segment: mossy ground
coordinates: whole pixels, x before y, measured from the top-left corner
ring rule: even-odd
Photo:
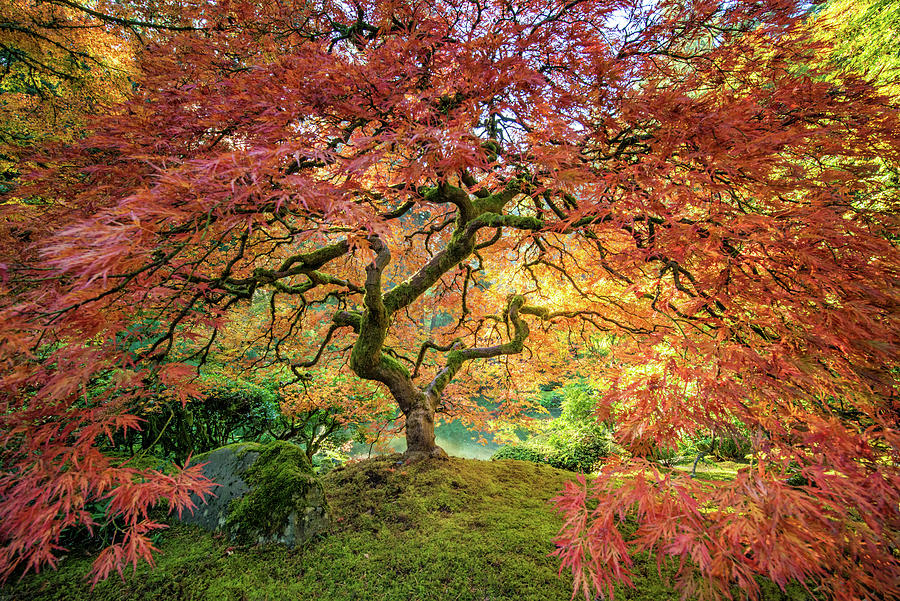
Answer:
[[[557,575],[558,561],[548,555],[554,548],[552,539],[562,523],[548,502],[574,474],[542,465],[510,460],[490,462],[452,458],[449,462],[427,462],[405,467],[397,464],[398,456],[387,456],[353,464],[326,475],[323,482],[332,511],[333,532],[292,551],[280,546],[239,546],[193,527],[177,525],[163,535],[156,569],[141,564],[134,575],[127,571],[124,582],[114,576],[91,592],[83,577],[89,567],[91,558],[68,556],[57,570],[26,578],[2,591],[4,601],[83,600],[204,600],[453,601],[566,601],[572,598],[570,574]],[[657,574],[654,560],[643,559],[637,564],[636,588],[617,591],[616,599],[650,601],[679,599]],[[766,600],[785,598],[772,587],[767,587]]]

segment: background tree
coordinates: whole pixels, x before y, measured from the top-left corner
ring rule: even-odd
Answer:
[[[86,115],[95,113],[111,102],[123,99],[132,86],[128,76],[132,73],[134,56],[140,49],[141,43],[153,37],[159,30],[192,29],[192,25],[179,22],[181,15],[166,2],[94,2],[89,6],[68,0],[4,0],[0,6],[0,84],[5,100],[0,106],[0,143],[13,147],[54,140],[70,141],[83,132]]]
[[[823,5],[820,12],[811,25],[818,36],[835,41],[830,58],[841,68],[854,70],[870,78],[895,96],[900,92],[900,57],[896,54],[895,40],[900,31],[900,10],[895,3],[884,0],[865,0],[858,2],[849,2],[845,0],[831,0]]]
[[[127,98],[134,85],[135,58],[159,31],[194,30],[194,25],[184,22],[181,10],[188,3],[101,1],[86,5],[68,0],[4,0],[0,5],[0,190],[6,198],[5,218],[0,226],[0,273],[21,262],[32,241],[51,234],[65,220],[71,218],[72,206],[60,206],[52,195],[28,194],[21,196],[16,193],[21,177],[46,164],[47,156],[37,150],[56,144],[68,144],[87,135],[91,116],[105,113],[111,106]]]
[[[3,73],[0,82],[4,96],[0,118],[0,141],[5,145],[31,145],[52,139],[71,141],[84,127],[84,114],[96,112],[98,106],[110,101],[123,99],[129,85],[127,79],[135,46],[89,14],[61,3],[25,1],[5,1],[0,7],[0,59]]]
[[[81,460],[58,452],[76,419],[132,425],[120,412],[165,385],[185,400],[196,392],[190,381],[236,308],[264,297],[270,309],[253,343],[261,366],[284,364],[303,382],[312,367],[344,369],[389,391],[405,418],[408,461],[445,456],[433,439],[436,411],[475,412],[460,384],[490,372],[502,415],[522,412],[514,387],[536,369],[552,379],[595,330],[623,338],[605,374],[614,384],[600,402],[600,419],[615,411],[618,443],[633,449],[670,446],[698,428],[723,432],[737,424],[754,433],[755,465],[732,482],[700,483],[661,471],[641,459],[611,461],[591,485],[573,486],[559,500],[567,520],[558,551],[579,589],[610,589],[613,579],[628,579],[629,552],[644,550],[680,557],[679,585],[688,592],[721,593],[735,583],[755,595],[757,575],[811,583],[836,598],[863,598],[869,589],[897,598],[900,566],[895,553],[900,517],[896,384],[898,272],[896,199],[878,171],[898,166],[897,118],[889,99],[853,72],[831,72],[816,56],[826,47],[803,24],[802,4],[786,0],[722,1],[433,2],[286,3],[239,2],[188,8],[188,22],[203,22],[206,30],[168,32],[140,57],[138,89],[110,115],[92,122],[93,136],[55,156],[31,191],[80,210],[38,245],[40,259],[17,270],[7,287],[3,310],[4,472],[0,485],[6,576],[23,557],[33,567],[52,558],[56,521],[48,516],[41,541],[18,542],[37,499],[22,503],[34,483],[81,476]],[[82,408],[79,398],[100,371],[112,371],[118,384]],[[48,515],[69,515],[81,500],[65,488]],[[96,568],[101,576],[133,551],[112,546]],[[136,320],[149,325],[140,342],[126,334]],[[793,488],[785,475],[798,471],[810,484]],[[627,516],[638,521],[637,530],[619,531]]]

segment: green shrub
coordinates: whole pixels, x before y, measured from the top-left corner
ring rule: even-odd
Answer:
[[[678,441],[678,454],[685,457],[695,457],[701,453],[711,453],[712,444],[712,440],[710,436],[688,436]]]
[[[577,380],[563,386],[559,391],[561,398],[560,406],[561,410],[560,420],[572,425],[583,426],[592,426],[597,424],[595,413],[596,409],[597,392],[586,382],[582,380]]]
[[[595,414],[597,393],[587,380],[577,379],[551,391],[545,391],[541,397],[541,402],[546,408],[556,401],[561,411],[560,417],[545,421],[542,431],[520,443],[504,446],[494,454],[492,459],[516,459],[547,464],[560,469],[585,472],[593,471],[601,460],[609,454],[611,445],[608,425],[598,421]]]
[[[536,436],[522,443],[507,445],[501,448],[492,456],[492,460],[505,459],[513,459],[546,464],[556,468],[572,471],[587,472],[594,471],[602,459],[608,455],[609,444],[606,439],[593,438],[578,439],[562,442],[558,439],[551,440],[546,436]]]
[[[547,463],[543,455],[535,449],[519,444],[510,444],[502,447],[492,455],[491,460],[510,459],[529,461],[535,463]]]
[[[605,439],[592,437],[581,440],[577,440],[563,448],[556,448],[555,461],[551,464],[562,469],[583,472],[592,472],[597,468],[602,459],[608,455],[609,445]]]
[[[503,446],[493,455],[491,459],[515,459],[546,464],[557,468],[571,471],[590,472],[610,453],[610,436],[602,426],[593,428],[567,428],[557,420],[553,420],[555,423],[550,432],[532,437],[520,443]]]
[[[318,407],[288,415],[281,410],[284,399],[282,382],[274,376],[255,382],[228,374],[211,367],[203,377],[205,395],[184,405],[177,401],[162,395],[136,413],[143,421],[141,430],[131,430],[123,435],[116,435],[113,452],[133,456],[136,446],[144,453],[151,453],[183,462],[189,455],[204,453],[220,447],[239,442],[254,442],[265,443],[275,440],[289,441],[304,447],[309,460],[325,448],[336,449],[352,437],[356,424],[346,424],[339,407]],[[313,463],[330,467],[335,463],[329,459]]]
[[[736,461],[740,461],[744,460],[745,456],[753,450],[749,440],[743,438],[729,437],[725,437],[717,440],[716,452],[721,458]]]
[[[552,386],[542,387],[538,401],[545,408],[549,410],[561,410],[560,418],[571,421],[590,422],[594,420],[594,413],[596,402],[597,392],[586,379],[581,378],[572,380],[564,384],[554,382]]]
[[[154,403],[147,405],[139,415],[144,420],[141,431],[132,431],[129,438],[121,441],[119,451],[132,452],[136,442],[143,451],[174,458],[180,464],[191,454],[204,453],[216,448],[237,442],[264,440],[270,438],[284,419],[280,410],[280,397],[276,386],[263,386],[238,378],[232,378],[216,373],[204,378],[208,388],[204,398],[194,400],[184,405],[175,400],[160,396]]]
[[[549,411],[559,410],[562,402],[562,395],[555,391],[550,391],[548,392],[542,392],[539,398],[540,405]]]

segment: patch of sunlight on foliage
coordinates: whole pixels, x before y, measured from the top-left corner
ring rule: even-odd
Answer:
[[[733,480],[740,469],[749,467],[746,463],[741,463],[730,461],[717,462],[703,461],[697,463],[695,477],[700,480],[715,481],[720,481]],[[691,472],[693,466],[693,462],[686,462],[673,466],[673,469],[687,472]]]
[[[895,0],[830,0],[824,6],[814,22],[814,31],[820,32],[835,43],[832,59],[837,65],[848,68],[873,79],[885,92],[895,96],[900,95],[900,55],[897,51],[897,38],[900,33],[900,4]]]

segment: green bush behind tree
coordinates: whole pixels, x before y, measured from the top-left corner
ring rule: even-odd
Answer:
[[[552,391],[547,391],[542,395],[541,402],[545,407],[558,405],[561,411],[559,418],[548,420],[538,433],[521,442],[504,446],[493,455],[492,459],[515,459],[545,464],[561,469],[584,472],[590,472],[611,452],[611,430],[608,423],[598,421],[595,412],[597,392],[585,379],[575,379]]]
[[[161,395],[153,402],[139,411],[138,415],[144,420],[140,431],[132,430],[115,440],[115,452],[131,456],[137,452],[168,458],[180,464],[191,455],[207,452],[219,447],[238,442],[268,442],[274,440],[290,441],[304,448],[308,459],[312,462],[315,455],[326,447],[335,447],[351,439],[354,432],[353,426],[343,423],[338,407],[319,408],[288,415],[281,410],[283,401],[282,384],[276,377],[255,382],[213,370],[203,376],[207,392],[204,397],[185,404]]]

